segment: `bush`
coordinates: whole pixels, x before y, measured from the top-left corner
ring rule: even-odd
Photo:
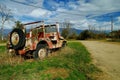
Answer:
[[[114,31],[110,33],[111,37],[115,39],[120,39],[120,30],[116,31]]]
[[[88,30],[84,30],[84,31],[80,33],[77,39],[81,40],[94,39],[105,39],[107,34],[103,33],[97,32],[96,33]]]
[[[71,39],[75,39],[76,40],[78,36],[75,32],[72,32],[69,36],[68,38]]]
[[[66,27],[65,29],[63,29],[61,34],[66,40],[68,37],[69,31]]]
[[[95,34],[94,33],[89,31],[90,30],[85,30],[79,34],[78,39],[83,40],[89,39],[90,38],[94,38]]]

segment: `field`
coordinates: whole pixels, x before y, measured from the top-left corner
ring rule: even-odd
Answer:
[[[68,42],[68,44],[65,48],[58,51],[54,52],[49,56],[45,59],[40,61],[41,60],[32,60],[34,59],[25,60],[21,57],[20,56],[10,57],[6,52],[5,46],[0,46],[0,80],[96,80],[100,77],[101,71],[96,67],[92,63],[91,55],[90,54],[83,45],[79,42]]]

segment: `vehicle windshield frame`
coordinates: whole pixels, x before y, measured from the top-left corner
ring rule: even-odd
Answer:
[[[56,25],[51,25],[53,26],[50,25],[49,27],[45,27],[45,32],[48,33],[57,32],[57,30]]]

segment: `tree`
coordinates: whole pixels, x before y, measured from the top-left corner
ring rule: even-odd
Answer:
[[[0,20],[1,26],[0,27],[1,33],[1,37],[2,41],[4,38],[3,35],[4,37],[3,31],[4,33],[4,26],[5,22],[6,22],[13,18],[12,14],[10,9],[5,6],[7,5],[1,4],[0,5]]]
[[[85,30],[79,34],[78,39],[82,40],[86,40],[87,39],[92,38],[92,34],[94,34],[88,30]]]
[[[20,21],[16,21],[15,24],[14,28],[18,28],[23,29],[23,25],[22,24]]]
[[[67,39],[69,37],[71,29],[72,24],[68,21],[65,21],[63,24],[63,29],[61,35],[65,38]]]
[[[113,38],[115,40],[120,39],[120,30],[116,30],[118,31],[112,31],[110,34],[112,39]]]
[[[78,36],[76,32],[72,32],[69,36],[69,39],[77,39]]]
[[[64,28],[66,29],[63,29],[61,34],[64,38],[68,38],[69,31],[67,30],[69,29]]]

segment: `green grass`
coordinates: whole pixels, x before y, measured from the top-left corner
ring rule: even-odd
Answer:
[[[59,51],[53,53],[52,56],[49,57],[44,60],[40,61],[40,60],[30,62],[26,61],[24,61],[18,64],[4,64],[0,65],[0,80],[33,80],[96,80],[96,76],[93,75],[95,74],[99,74],[100,72],[101,71],[90,62],[92,61],[89,53],[83,45],[79,42],[68,42],[68,46],[66,48],[62,49]],[[1,50],[4,51],[5,47],[0,47]]]
[[[4,46],[0,46],[0,53],[5,52],[6,47]]]

